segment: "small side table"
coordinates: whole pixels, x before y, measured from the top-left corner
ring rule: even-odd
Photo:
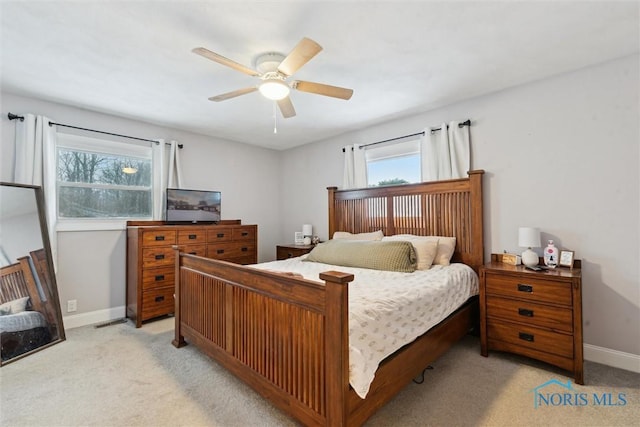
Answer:
[[[282,260],[295,257],[298,257],[308,253],[316,246],[314,245],[306,245],[286,244],[281,245],[277,245],[277,260]]]
[[[515,266],[501,263],[498,254],[492,254],[492,262],[480,267],[480,295],[481,355],[488,356],[489,350],[510,352],[540,360],[572,372],[576,384],[584,384],[583,363],[582,310],[581,285],[581,261],[576,259],[573,270],[561,267],[540,272],[531,271],[521,265]]]

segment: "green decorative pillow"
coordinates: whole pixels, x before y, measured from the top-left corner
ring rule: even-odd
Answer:
[[[417,259],[415,250],[412,244],[406,241],[363,241],[335,239],[317,245],[303,261],[317,262],[341,266],[365,268],[378,270],[402,272],[412,272],[416,271]]]

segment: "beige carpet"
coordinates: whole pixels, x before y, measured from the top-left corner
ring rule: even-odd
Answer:
[[[272,406],[225,370],[190,346],[178,349],[171,346],[173,319],[163,319],[135,329],[130,322],[101,328],[87,327],[67,331],[67,341],[0,368],[0,425],[4,427],[17,426],[278,426],[297,425],[290,418]],[[469,336],[438,361],[427,373],[423,385],[411,384],[369,420],[367,426],[502,426],[569,425],[592,426],[635,425],[640,424],[640,375],[588,362],[585,369],[587,386],[571,385],[571,392],[554,383],[543,389],[551,403],[534,406],[534,388],[554,379],[566,384],[570,378],[549,366],[514,356],[492,353],[489,358],[480,357],[478,337]],[[568,402],[566,395],[579,405],[562,405],[558,399]]]

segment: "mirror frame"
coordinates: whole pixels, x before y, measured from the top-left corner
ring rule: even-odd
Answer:
[[[53,261],[47,224],[44,197],[44,193],[41,187],[32,185],[4,182],[0,182],[0,187],[9,187],[31,189],[34,193],[43,247],[45,251],[50,285],[49,294],[51,301],[47,301],[47,306],[53,310],[55,315],[54,320],[56,324],[56,336],[52,337],[51,341],[36,348],[4,361],[0,357],[0,366],[12,363],[34,353],[66,340],[66,336],[64,326],[58,291],[56,276]],[[10,260],[12,263],[16,260]]]

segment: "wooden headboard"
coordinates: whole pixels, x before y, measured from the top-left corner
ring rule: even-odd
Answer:
[[[347,231],[353,233],[360,233],[382,230],[385,235],[406,234],[456,237],[456,249],[451,261],[467,263],[477,271],[484,261],[483,232],[483,205],[482,184],[483,170],[469,171],[469,178],[383,187],[377,187],[349,190],[339,190],[335,187],[328,187],[329,205],[329,239],[337,231]]]
[[[33,310],[46,313],[45,309],[39,294],[37,286],[29,261],[29,257],[22,257],[17,260],[19,262],[0,268],[0,304],[26,296],[30,297],[31,306]]]

